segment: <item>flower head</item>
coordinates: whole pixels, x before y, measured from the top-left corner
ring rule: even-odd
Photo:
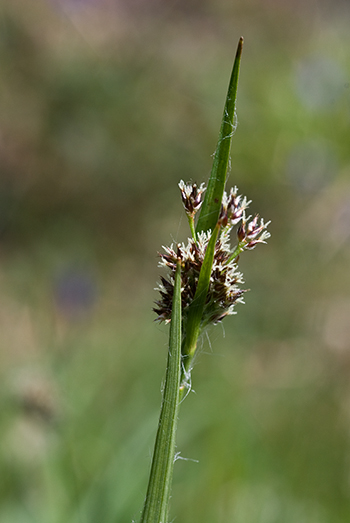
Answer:
[[[228,225],[233,226],[237,224],[242,218],[245,210],[251,202],[247,200],[247,198],[237,194],[238,190],[236,186],[230,189],[229,195],[224,191],[219,219],[219,220],[223,227],[225,227]]]
[[[260,224],[259,221],[259,216],[257,215],[250,221],[249,221],[251,217],[246,218],[244,213],[242,221],[240,226],[237,231],[237,236],[239,241],[242,246],[242,250],[252,250],[259,243],[266,243],[266,240],[272,235],[266,230],[271,221],[264,223],[264,219],[260,219]]]
[[[202,183],[199,188],[196,184],[186,184],[182,179],[178,185],[180,189],[182,199],[186,214],[193,217],[197,212],[200,208],[202,204],[202,193],[206,190],[205,185],[206,184]]]
[[[198,234],[197,243],[191,237],[186,244],[178,244],[176,248],[172,245],[168,247],[163,247],[165,253],[160,253],[161,260],[159,265],[170,270],[168,278],[161,277],[161,281],[157,289],[160,293],[161,299],[157,301],[154,310],[158,315],[157,320],[169,322],[171,318],[171,307],[173,295],[174,277],[177,259],[181,258],[182,274],[182,302],[183,318],[185,323],[189,306],[194,298],[205,254],[211,234],[210,232]],[[245,291],[239,288],[239,284],[243,283],[242,276],[238,271],[236,263],[228,260],[232,254],[224,234],[216,243],[208,293],[202,320],[202,326],[221,321],[226,315],[234,314],[234,305],[243,301],[242,296]]]
[[[237,262],[240,253],[246,250],[251,250],[259,243],[265,243],[270,234],[265,230],[270,222],[266,223],[257,216],[247,218],[245,212],[250,203],[245,196],[238,195],[238,190],[235,186],[228,194],[224,191],[218,222],[216,228],[219,232],[216,240],[209,284],[201,321],[201,327],[222,321],[224,317],[235,313],[234,308],[237,303],[243,303],[243,295],[245,291],[240,287],[243,282],[242,275],[238,270]],[[186,323],[189,310],[195,296],[200,275],[206,253],[212,234],[210,230],[206,232],[193,233],[186,243],[162,247],[164,252],[159,253],[160,259],[159,266],[168,270],[168,277],[162,277],[157,289],[160,295],[153,310],[156,312],[158,321],[167,323],[171,320],[174,285],[174,277],[178,260],[181,259],[181,292],[183,325],[184,337],[186,333]],[[201,197],[205,189],[204,183],[198,188],[196,184],[185,184],[182,180],[179,184],[185,212],[192,221],[195,214],[202,204]],[[237,233],[238,245],[232,250],[230,243],[230,235],[232,228],[238,224]]]

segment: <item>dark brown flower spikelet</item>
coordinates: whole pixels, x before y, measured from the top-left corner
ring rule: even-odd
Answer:
[[[182,179],[178,185],[180,189],[182,201],[185,209],[186,214],[193,217],[197,213],[200,208],[202,204],[202,195],[206,188],[205,187],[204,183],[202,183],[199,188],[196,183],[192,184],[190,183],[186,184]]]
[[[200,233],[197,242],[189,238],[187,246],[181,244],[177,246],[177,253],[173,247],[163,247],[165,252],[159,254],[161,258],[160,266],[170,269],[170,274],[168,278],[161,277],[161,282],[157,289],[160,293],[160,300],[156,301],[154,310],[158,316],[156,320],[170,322],[176,262],[179,255],[181,259],[182,307],[183,317],[185,321],[189,305],[193,301],[197,287],[200,271],[203,263],[206,250],[210,237],[210,233]],[[234,313],[233,309],[235,304],[242,301],[243,291],[237,286],[242,283],[241,275],[237,270],[237,265],[230,258],[231,254],[226,235],[222,234],[216,244],[210,283],[202,323],[204,325],[221,321],[225,316]]]

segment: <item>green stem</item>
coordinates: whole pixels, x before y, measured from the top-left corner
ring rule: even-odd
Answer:
[[[147,493],[140,523],[166,523],[168,519],[168,508],[171,488],[175,451],[175,442],[179,404],[179,390],[181,370],[181,264],[178,260],[175,276],[174,291],[172,306],[172,315],[170,327],[170,333],[168,359],[163,399],[154,450]]]
[[[244,242],[239,242],[239,243],[232,254],[231,255],[228,260],[227,263],[229,263],[233,260],[238,257],[241,252],[243,252],[244,248]]]
[[[188,215],[188,219],[189,225],[191,232],[192,237],[195,242],[196,244],[197,242],[196,232],[195,230],[194,217],[190,215]]]

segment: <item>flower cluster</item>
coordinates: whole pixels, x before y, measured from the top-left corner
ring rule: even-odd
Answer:
[[[258,216],[246,218],[245,212],[250,202],[244,197],[238,195],[236,186],[228,193],[224,192],[218,223],[220,230],[215,246],[214,257],[211,272],[210,281],[201,323],[202,327],[212,323],[216,324],[226,316],[234,313],[234,307],[236,303],[242,303],[244,291],[239,287],[243,282],[242,275],[238,270],[237,264],[239,254],[245,250],[251,250],[259,243],[263,243],[271,235],[265,230],[269,223],[264,224],[263,220],[259,221]],[[174,277],[177,261],[181,259],[182,309],[183,321],[185,326],[189,307],[194,298],[205,255],[211,235],[211,231],[202,231],[193,238],[189,238],[187,244],[180,244],[163,247],[165,253],[160,253],[160,267],[164,267],[170,272],[167,278],[162,276],[158,288],[160,299],[156,303],[154,310],[158,316],[156,320],[169,322],[171,317],[174,282]],[[186,213],[193,217],[202,204],[201,196],[205,189],[203,183],[199,188],[194,184],[185,184],[182,180],[179,185]],[[233,227],[239,224],[236,234],[238,242],[233,250],[230,245],[230,234]]]
[[[242,221],[237,231],[237,237],[242,248],[242,250],[251,250],[259,243],[266,243],[266,240],[270,237],[270,233],[266,229],[270,222],[268,222],[265,224],[263,219],[260,219],[260,225],[258,214],[249,222],[250,216],[247,220],[243,213]]]
[[[198,189],[197,184],[185,184],[183,180],[181,180],[178,185],[180,189],[182,199],[186,214],[189,216],[194,217],[194,216],[200,208],[202,204],[202,193],[206,190],[205,185],[203,182]]]
[[[247,201],[246,197],[243,197],[237,194],[238,190],[236,186],[233,189],[232,187],[228,196],[226,192],[224,192],[222,201],[221,210],[219,218],[220,223],[224,228],[229,224],[232,226],[236,225],[242,218],[244,214],[245,210],[249,205],[252,201]]]
[[[169,322],[171,318],[174,278],[177,260],[181,258],[182,308],[184,321],[186,321],[187,310],[194,297],[207,246],[210,238],[210,233],[201,232],[196,243],[191,237],[186,244],[178,244],[175,250],[173,245],[163,248],[165,252],[160,254],[161,259],[160,266],[170,269],[170,275],[167,279],[162,277],[158,289],[162,298],[156,304],[154,310],[158,315],[157,320]],[[236,302],[242,302],[242,295],[245,291],[241,290],[238,285],[243,283],[242,276],[237,270],[237,264],[233,261],[229,261],[231,254],[226,238],[222,235],[216,244],[208,294],[202,320],[202,326],[212,323],[219,323],[226,315],[234,313],[233,308]]]

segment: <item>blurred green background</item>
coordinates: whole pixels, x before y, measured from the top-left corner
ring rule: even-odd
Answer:
[[[4,523],[113,523],[137,521],[141,511],[156,428],[166,361],[167,328],[153,322],[154,287],[159,276],[156,254],[163,244],[186,240],[188,233],[177,184],[180,179],[202,182],[208,179],[236,45],[241,34],[245,39],[238,96],[238,127],[233,141],[230,183],[253,200],[251,210],[272,221],[270,243],[242,256],[240,266],[250,290],[236,316],[227,319],[203,340],[193,374],[193,390],[181,408],[177,449],[185,459],[176,462],[171,514],[178,522],[291,523],[334,523],[350,521],[350,94],[350,13],[348,1],[181,0],[166,2],[154,0],[0,0],[0,361],[1,365],[0,452],[0,521]]]

